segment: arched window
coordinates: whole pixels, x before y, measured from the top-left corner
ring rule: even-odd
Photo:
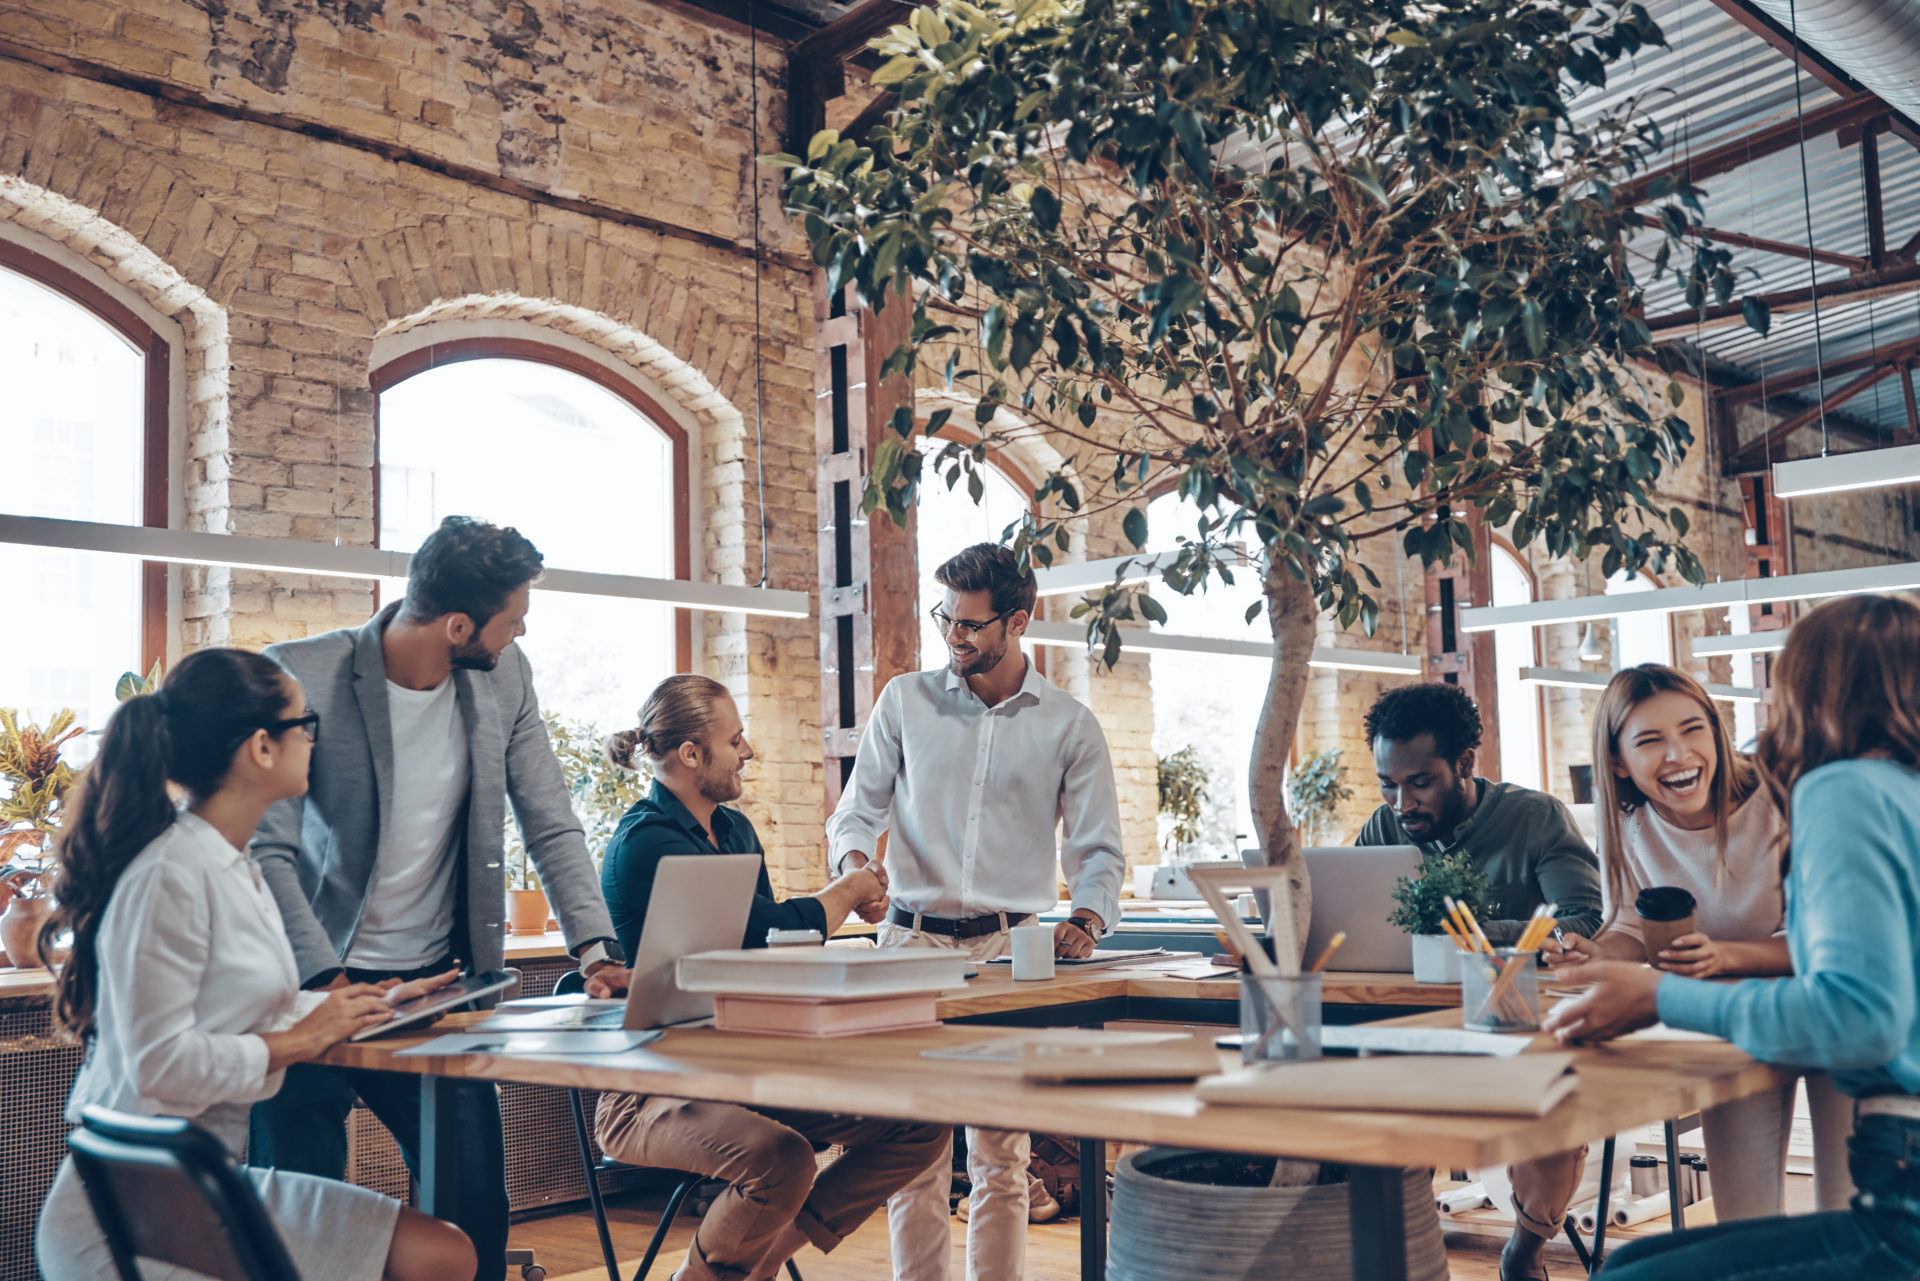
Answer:
[[[933,577],[939,566],[966,547],[982,542],[1000,542],[1006,527],[1019,521],[1031,506],[1033,485],[1024,477],[1009,475],[1009,468],[991,463],[976,470],[984,488],[979,502],[974,500],[964,479],[949,489],[944,474],[928,460],[915,517],[916,554],[919,582],[920,667],[927,670],[946,663],[945,641],[930,620],[927,612],[943,599],[945,590]],[[920,448],[930,455],[944,446],[944,440],[921,438]]]
[[[1161,757],[1192,746],[1209,776],[1209,799],[1192,853],[1201,857],[1235,853],[1255,839],[1247,781],[1257,726],[1271,672],[1270,660],[1238,655],[1155,653],[1150,657],[1154,718],[1154,752]],[[1251,567],[1235,571],[1232,586],[1210,577],[1205,590],[1183,597],[1156,580],[1151,593],[1168,614],[1164,632],[1258,642],[1272,639],[1264,613],[1249,622],[1245,615],[1250,605],[1265,602],[1259,573]],[[1195,538],[1199,510],[1172,492],[1148,503],[1149,552],[1176,551],[1180,535]]]
[[[0,419],[0,454],[9,481],[0,504],[17,515],[125,525],[166,526],[170,347],[133,310],[76,272],[6,241],[0,241],[0,378],[9,402]],[[0,545],[0,575],[15,606],[0,633],[0,705],[20,708],[36,719],[70,706],[87,726],[99,728],[112,711],[117,676],[165,656],[167,637],[167,571],[163,565],[74,551]]]
[[[382,548],[412,552],[446,515],[466,515],[517,528],[537,545],[549,567],[662,578],[689,578],[686,437],[670,417],[635,387],[583,355],[526,341],[493,339],[435,345],[390,362],[374,374],[378,403],[378,542]],[[642,700],[665,675],[691,667],[691,627],[687,612],[653,603],[552,591],[536,593],[521,645],[533,664],[542,707],[603,733],[631,724]]]
[[[1535,629],[1523,623],[1494,629],[1499,754],[1499,780],[1538,790],[1543,788],[1545,743],[1540,686],[1520,679],[1521,668],[1539,666]],[[1492,605],[1497,606],[1528,604],[1536,599],[1536,584],[1531,570],[1504,539],[1492,539],[1491,577]]]
[[[1672,665],[1674,652],[1671,616],[1665,613],[1643,613],[1623,615],[1612,620],[1615,666],[1616,670],[1648,663]],[[1622,570],[1608,580],[1604,591],[1607,596],[1626,595],[1655,590],[1660,584],[1646,576]]]

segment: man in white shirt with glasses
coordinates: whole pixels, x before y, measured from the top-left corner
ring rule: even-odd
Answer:
[[[947,667],[897,677],[883,688],[858,752],[853,774],[826,829],[834,875],[869,861],[883,832],[890,833],[885,859],[892,897],[878,939],[880,946],[957,947],[979,961],[1006,954],[1010,930],[1057,904],[1058,868],[1072,886],[1071,915],[1054,929],[1057,954],[1085,957],[1116,917],[1125,868],[1115,781],[1103,732],[1090,710],[1036,672],[1019,646],[1037,598],[1035,583],[1008,548],[984,542],[966,549],[941,566],[934,577],[947,593],[932,615],[949,648]],[[968,1281],[1019,1281],[1023,1274],[1028,1206],[1028,1135],[967,1127],[969,1202],[967,1261]],[[946,1157],[888,1203],[896,1281],[947,1281],[951,1254],[948,1201],[951,1161]]]

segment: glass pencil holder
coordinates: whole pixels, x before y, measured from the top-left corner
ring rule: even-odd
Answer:
[[[1539,952],[1502,947],[1489,956],[1483,953],[1461,957],[1463,1027],[1469,1030],[1496,1032],[1536,1032],[1540,1025]]]
[[[1248,972],[1242,972],[1240,990],[1241,1051],[1243,1063],[1306,1061],[1322,1057],[1322,974],[1314,972],[1288,977],[1264,977]]]

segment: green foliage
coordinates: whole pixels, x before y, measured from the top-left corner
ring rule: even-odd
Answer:
[[[581,823],[589,851],[597,866],[619,822],[629,808],[646,794],[652,777],[642,759],[639,770],[626,770],[607,760],[601,746],[605,736],[593,726],[568,719],[550,711],[542,714],[550,740],[563,772],[573,810]],[[509,889],[540,889],[538,874],[527,854],[518,826],[511,813],[506,820],[506,853]]]
[[[84,732],[71,709],[62,709],[42,727],[22,719],[18,709],[0,707],[0,782],[9,785],[6,797],[0,799],[0,867],[23,855],[29,860],[38,858],[61,829],[65,799],[77,775],[60,757],[63,744]]]
[[[1355,793],[1347,783],[1348,770],[1341,763],[1342,752],[1336,748],[1315,753],[1290,772],[1287,783],[1288,812],[1301,834],[1303,845],[1322,845],[1333,828],[1340,806],[1354,797]]]
[[[1201,832],[1201,822],[1208,796],[1210,776],[1195,747],[1189,746],[1157,758],[1158,774],[1158,812],[1173,821],[1163,840],[1169,853],[1177,852],[1191,845]]]
[[[1376,0],[939,0],[874,42],[899,113],[861,145],[828,129],[813,137],[806,155],[767,158],[790,171],[786,195],[832,288],[851,287],[868,306],[910,305],[912,333],[883,371],[913,373],[924,351],[945,352],[945,384],[974,401],[979,443],[920,454],[905,411],[874,464],[862,509],[904,516],[930,468],[953,485],[1014,431],[1036,427],[1085,447],[1034,491],[1041,511],[1008,535],[1025,562],[1050,565],[1072,519],[1123,508],[1129,541],[1143,543],[1142,489],[1170,479],[1203,516],[1160,582],[1181,594],[1228,570],[1227,542],[1253,539],[1347,626],[1375,627],[1377,580],[1355,549],[1386,538],[1430,566],[1472,547],[1466,513],[1563,558],[1600,554],[1603,572],[1647,568],[1703,581],[1682,510],[1660,504],[1656,488],[1693,438],[1663,396],[1678,357],[1655,346],[1641,316],[1644,277],[1675,274],[1693,306],[1733,296],[1730,255],[1699,236],[1700,191],[1666,176],[1629,188],[1665,144],[1633,102],[1575,121],[1566,104],[1575,87],[1605,85],[1610,63],[1665,40],[1641,4],[1474,0],[1424,6]],[[1116,585],[1075,611],[1111,663],[1121,622],[1151,614],[1146,593]],[[1660,239],[1651,255],[1624,252],[1645,215]],[[1764,331],[1766,309],[1747,306],[1748,322]],[[1022,427],[995,425],[1003,406]]]
[[[164,660],[157,660],[144,678],[134,671],[122,673],[115,686],[115,697],[117,702],[124,703],[135,697],[156,693],[160,687],[164,673]]]
[[[1409,934],[1442,934],[1442,924],[1447,918],[1444,898],[1450,897],[1470,908],[1477,917],[1485,916],[1490,899],[1490,888],[1465,850],[1457,850],[1443,858],[1426,860],[1419,878],[1400,878],[1391,893],[1396,905],[1388,922]]]

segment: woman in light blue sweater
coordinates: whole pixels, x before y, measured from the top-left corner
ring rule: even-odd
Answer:
[[[1827,603],[1798,623],[1774,672],[1771,723],[1758,754],[1764,775],[1791,824],[1786,923],[1794,977],[1723,983],[1687,978],[1621,962],[1594,963],[1568,973],[1593,989],[1556,1009],[1546,1024],[1564,1040],[1602,1040],[1654,1022],[1722,1036],[1762,1061],[1826,1069],[1840,1090],[1858,1100],[1849,1162],[1858,1193],[1848,1211],[1741,1222],[1633,1243],[1608,1258],[1605,1281],[1703,1281],[1720,1276],[1769,1281],[1833,1281],[1920,1276],[1920,854],[1920,606],[1895,598],[1864,596]]]

